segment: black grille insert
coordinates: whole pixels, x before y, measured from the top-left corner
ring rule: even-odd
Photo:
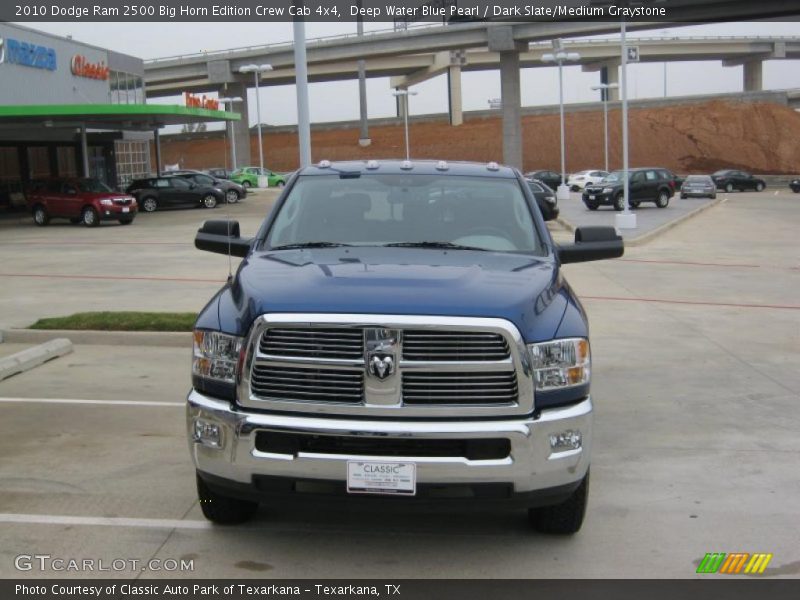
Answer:
[[[508,439],[407,439],[369,436],[363,437],[333,436],[266,431],[261,431],[256,434],[256,447],[257,451],[289,455],[296,455],[300,452],[331,454],[392,457],[461,457],[471,460],[485,460],[504,459],[510,455],[510,443]]]

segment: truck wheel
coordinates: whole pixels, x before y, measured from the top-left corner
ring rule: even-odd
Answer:
[[[35,224],[39,226],[45,226],[50,222],[50,218],[45,208],[41,205],[37,205],[33,210],[32,214]]]
[[[589,485],[589,471],[586,475],[580,485],[568,500],[558,505],[533,508],[529,509],[529,522],[534,529],[542,533],[565,535],[577,533],[580,529],[584,519],[588,497]]]
[[[258,508],[258,503],[222,495],[212,491],[198,474],[196,477],[198,497],[203,514],[209,520],[215,523],[225,525],[242,523],[250,519],[256,512]]]

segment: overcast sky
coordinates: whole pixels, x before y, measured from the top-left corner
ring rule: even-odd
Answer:
[[[144,59],[287,41],[292,40],[292,23],[105,23],[71,22],[25,24],[30,27],[140,57]],[[718,62],[670,63],[667,67],[667,94],[684,95],[742,91],[742,67],[724,67]],[[312,123],[358,119],[358,86],[356,80],[310,84],[310,110]],[[747,36],[800,36],[797,23],[774,23],[738,23],[701,25],[634,33],[629,37]],[[275,125],[296,124],[296,102],[294,86],[275,86],[261,89],[261,113],[263,122]],[[554,67],[522,70],[522,102],[526,106],[553,104],[558,102],[557,71]],[[464,110],[480,110],[488,108],[488,99],[500,97],[500,78],[497,70],[462,74]],[[664,63],[632,65],[629,72],[629,98],[661,97],[664,93]],[[441,113],[447,110],[446,76],[440,76],[412,88],[419,93],[410,99],[412,114]],[[765,89],[800,88],[800,61],[776,61],[764,62],[763,76]],[[586,102],[597,98],[589,88],[599,82],[599,73],[582,73],[580,67],[569,67],[564,70],[565,102]],[[367,78],[369,118],[394,116],[395,100],[391,93],[388,78]],[[305,25],[307,39],[355,32],[355,23],[309,23]],[[250,90],[250,122],[255,123],[255,97]],[[366,31],[389,28],[389,23],[365,24]],[[153,101],[177,103],[178,99],[157,99]]]

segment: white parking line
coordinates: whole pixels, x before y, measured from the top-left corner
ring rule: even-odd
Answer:
[[[53,515],[0,513],[0,523],[40,524],[59,525],[115,526],[120,527],[136,527],[166,529],[207,529],[213,526],[208,521],[191,520],[163,519],[91,517],[85,516]]]
[[[80,399],[39,398],[0,397],[0,403],[41,403],[64,404],[80,404],[103,405],[142,406],[185,407],[185,402],[135,401],[131,400],[102,400]]]

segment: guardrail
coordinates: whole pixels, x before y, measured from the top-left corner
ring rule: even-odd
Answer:
[[[281,42],[251,46],[238,47],[227,49],[170,56],[144,60],[144,65],[152,65],[164,62],[230,54],[232,53],[293,47],[294,42],[290,40]],[[442,24],[423,23],[419,24],[411,24],[401,29],[390,28],[366,31],[360,36],[356,32],[311,38],[307,40],[307,47],[338,40],[343,40],[358,37],[366,37],[394,33],[401,35],[407,31],[438,27],[442,27]]]
[[[774,42],[800,42],[800,36],[675,36],[669,37],[649,36],[641,37],[628,38],[628,44],[665,41],[670,42],[734,41],[753,42],[765,41]],[[289,48],[293,46],[293,41],[279,42],[204,52],[200,52],[148,59],[144,61],[144,65],[155,65],[165,62],[227,55],[233,53]],[[409,25],[407,29],[381,29],[363,32],[363,37],[393,33],[401,35],[407,31],[438,27],[443,27],[442,24],[421,23]],[[563,40],[564,45],[592,45],[619,44],[619,37],[607,37],[579,40]],[[339,40],[344,40],[359,37],[358,33],[345,33],[335,35],[310,38],[307,42],[307,47]],[[544,47],[551,47],[552,43],[548,41],[542,42],[532,42],[529,46]]]

